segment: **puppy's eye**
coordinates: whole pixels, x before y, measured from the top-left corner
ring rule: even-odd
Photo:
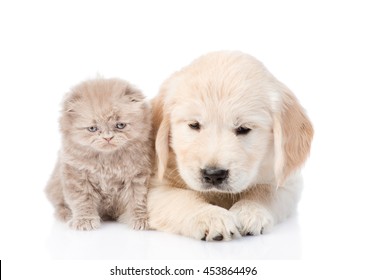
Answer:
[[[200,130],[200,124],[197,122],[193,122],[195,123],[190,123],[189,126],[190,128],[196,130]]]
[[[87,128],[89,130],[87,131],[94,132],[95,132],[99,129],[95,126],[92,126]]]
[[[122,129],[126,127],[126,124],[124,123],[118,122],[120,123],[118,123],[114,126],[118,129]]]
[[[251,130],[250,128],[246,128],[246,127],[241,126],[239,127],[235,130],[237,136],[238,135],[244,135],[248,134]]]

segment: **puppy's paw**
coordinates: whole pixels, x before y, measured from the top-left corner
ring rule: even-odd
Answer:
[[[199,240],[208,241],[215,241],[230,240],[236,236],[239,236],[237,225],[234,214],[223,208],[216,206],[210,206],[209,208],[204,210],[193,217],[191,223],[189,221],[189,225],[191,232],[187,234]]]
[[[149,229],[149,227],[147,219],[143,218],[138,219],[134,220],[132,224],[131,225],[134,230],[145,230]]]
[[[230,210],[231,213],[234,213],[238,222],[238,227],[239,231],[242,236],[249,235],[258,235],[270,230],[275,222],[273,217],[266,208],[258,203],[251,201],[242,201],[232,206]]]
[[[72,229],[79,230],[86,230],[86,231],[98,228],[100,225],[100,217],[96,216],[94,217],[76,217],[72,219],[69,223],[69,225]]]

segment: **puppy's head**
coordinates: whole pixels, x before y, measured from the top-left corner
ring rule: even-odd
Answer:
[[[167,164],[170,149],[175,156],[179,174],[189,188],[199,191],[216,191],[237,193],[245,190],[248,186],[261,183],[282,185],[287,177],[295,171],[305,160],[309,152],[313,132],[312,127],[303,110],[292,93],[266,70],[262,64],[252,57],[238,52],[215,52],[199,58],[190,65],[175,74],[162,86],[160,95],[155,99],[155,115],[159,116],[157,121],[159,125],[156,140],[156,148],[158,159],[159,177],[163,177]]]

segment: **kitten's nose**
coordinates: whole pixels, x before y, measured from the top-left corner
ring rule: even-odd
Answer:
[[[109,142],[115,137],[113,136],[111,137],[106,137],[102,138],[104,139],[108,142]]]

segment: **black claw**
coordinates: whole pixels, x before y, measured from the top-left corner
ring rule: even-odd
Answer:
[[[214,237],[213,240],[218,241],[219,241],[223,240],[223,236],[222,235],[218,235]]]
[[[260,234],[263,234],[264,228],[261,228]]]
[[[250,232],[248,232],[244,235],[249,236],[253,236],[254,234]]]
[[[206,236],[207,238],[206,234],[203,238],[201,238],[202,241],[206,241]]]
[[[235,234],[232,232],[230,232],[231,237]]]

